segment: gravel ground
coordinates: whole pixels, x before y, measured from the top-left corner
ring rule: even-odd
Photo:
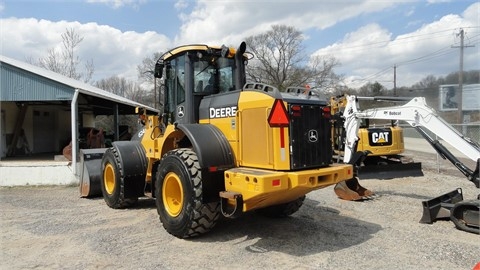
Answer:
[[[472,269],[480,260],[480,236],[458,230],[451,221],[438,221],[431,225],[419,224],[422,213],[421,202],[461,187],[466,199],[475,199],[479,191],[458,172],[447,165],[442,165],[442,172],[438,173],[430,163],[432,156],[411,152],[417,161],[425,161],[424,177],[410,177],[388,180],[361,180],[362,185],[376,191],[376,199],[362,202],[350,202],[337,199],[331,187],[309,193],[302,209],[287,219],[269,219],[253,213],[248,213],[237,219],[222,219],[211,232],[195,239],[181,240],[168,234],[160,223],[152,200],[140,200],[136,208],[121,210],[114,210],[107,207],[102,199],[79,199],[78,187],[55,186],[0,188],[0,269],[185,269],[193,267],[203,269],[425,269]]]

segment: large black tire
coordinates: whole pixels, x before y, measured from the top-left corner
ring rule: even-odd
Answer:
[[[304,200],[305,200],[305,196],[303,196],[293,201],[282,204],[276,205],[271,206],[257,210],[258,213],[265,216],[275,218],[282,218],[287,217],[298,211],[303,204]]]
[[[107,205],[112,208],[116,209],[125,208],[130,206],[134,204],[138,201],[138,197],[128,198],[125,197],[125,191],[124,178],[121,160],[116,148],[108,148],[105,153],[102,160],[102,179],[101,186],[103,197]]]
[[[164,155],[158,166],[156,177],[156,182],[155,189],[157,210],[160,220],[167,232],[179,238],[186,238],[196,236],[207,232],[213,228],[220,216],[220,202],[202,203],[202,177],[198,160],[196,153],[188,148],[179,148],[171,151]]]

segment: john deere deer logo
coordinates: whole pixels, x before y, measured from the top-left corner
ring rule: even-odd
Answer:
[[[317,142],[318,138],[318,132],[315,130],[313,129],[308,131],[308,138],[309,142]]]

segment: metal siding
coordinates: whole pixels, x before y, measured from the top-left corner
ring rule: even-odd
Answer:
[[[4,67],[10,67],[10,72],[14,71],[17,72],[27,72],[25,74],[32,77],[32,82],[35,82],[34,78],[40,79],[41,84],[55,86],[49,90],[55,90],[60,91],[60,94],[56,93],[51,94],[56,98],[50,100],[72,100],[75,90],[77,90],[82,94],[87,95],[100,100],[110,101],[118,104],[125,108],[132,108],[128,114],[134,114],[134,107],[145,107],[149,112],[158,113],[159,110],[139,103],[103,90],[83,82],[69,78],[57,73],[23,62],[0,55],[0,68],[1,66],[0,78],[3,82],[3,74]],[[0,92],[0,100],[4,100],[3,95],[7,98],[7,92],[3,94],[3,86]],[[64,91],[58,89],[67,89],[68,98]],[[4,91],[9,91],[6,87]],[[27,100],[33,100],[29,98]]]
[[[1,63],[1,81],[0,88],[1,93],[0,98],[1,101],[48,101],[71,100],[75,90],[71,87],[37,75],[33,73],[19,69],[4,63]]]

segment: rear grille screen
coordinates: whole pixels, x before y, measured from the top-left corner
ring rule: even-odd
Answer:
[[[331,125],[329,117],[324,116],[323,106],[317,105],[293,104],[289,104],[288,108],[290,120],[290,125],[289,129],[291,152],[291,162],[290,166],[292,170],[318,167],[330,165],[332,158],[331,131]]]

